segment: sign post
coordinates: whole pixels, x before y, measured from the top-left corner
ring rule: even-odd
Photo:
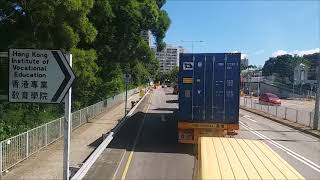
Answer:
[[[72,89],[70,88],[67,93],[66,97],[65,98],[65,111],[64,130],[64,144],[63,163],[63,179],[65,180],[69,180],[70,174],[69,165],[70,167],[70,145],[71,127],[72,118],[71,115],[71,95]],[[72,56],[71,54],[67,54],[66,57],[69,61],[69,64],[71,68],[72,66]]]
[[[70,175],[69,168],[70,141],[71,123],[71,86],[75,78],[75,76],[71,68],[72,62],[72,55],[68,53],[67,59],[60,50],[49,50],[27,49],[10,49],[9,52],[9,98],[9,102],[36,103],[59,103],[65,98],[65,110],[64,133],[63,174],[63,180],[69,180]]]
[[[124,76],[126,86],[125,87],[125,92],[126,90],[125,95],[125,113],[124,118],[127,114],[127,95],[128,83],[129,83],[131,78],[131,74],[126,73]]]

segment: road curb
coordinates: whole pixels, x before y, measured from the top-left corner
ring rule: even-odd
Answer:
[[[312,132],[310,128],[307,128],[307,127],[297,123],[291,122],[287,120],[276,117],[273,116],[260,111],[251,109],[240,105],[240,109],[242,109],[246,111],[250,112],[268,119],[281,124],[297,130],[306,134],[308,134],[317,138],[320,138],[320,132],[319,134]],[[304,128],[306,129],[303,129]]]

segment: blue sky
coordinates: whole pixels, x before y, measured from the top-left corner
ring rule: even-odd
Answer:
[[[165,42],[169,44],[180,45],[186,48],[191,52],[191,43],[181,42],[181,40],[203,40],[204,43],[194,43],[194,52],[226,52],[239,51],[247,55],[250,64],[263,65],[266,60],[271,56],[288,53],[293,54],[304,54],[319,51],[320,43],[320,1],[274,1],[276,0],[268,1],[224,1],[208,0],[204,1],[190,0],[167,0],[167,4],[163,7],[168,13],[172,22],[170,27],[166,35]]]

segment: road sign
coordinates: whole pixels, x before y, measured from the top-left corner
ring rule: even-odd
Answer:
[[[131,78],[131,74],[124,74],[125,83],[128,84],[129,83]]]
[[[49,50],[27,49],[9,49],[9,102],[21,102],[44,103],[60,103],[71,86],[75,78],[75,76],[66,58],[60,50]]]

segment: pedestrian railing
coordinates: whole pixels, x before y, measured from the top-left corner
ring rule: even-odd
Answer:
[[[245,107],[261,111],[272,115],[277,117],[291,121],[297,123],[310,127],[312,127],[313,126],[314,112],[310,111],[299,110],[283,106],[260,104],[258,100],[250,98],[244,97],[240,99],[240,105],[241,105]]]
[[[45,124],[13,137],[7,139],[0,142],[0,177],[2,173],[11,168],[17,164],[21,162],[48,145],[54,142],[63,136],[63,123],[64,117],[62,117]],[[73,130],[88,122],[88,120],[103,112],[107,111],[111,107],[125,100],[125,93],[122,93],[115,96],[109,98],[105,100],[79,110],[72,113],[72,117],[71,126]],[[128,97],[136,93],[138,89],[133,89],[128,91]]]

